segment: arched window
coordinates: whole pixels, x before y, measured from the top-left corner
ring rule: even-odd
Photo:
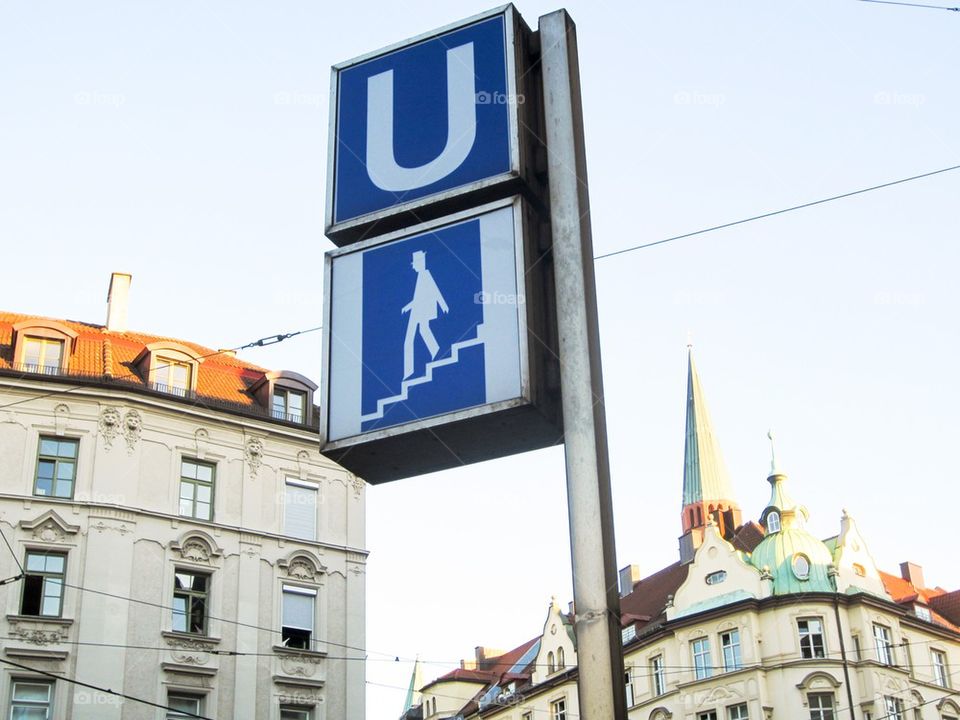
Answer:
[[[559,671],[565,669],[565,657],[564,650],[561,646],[557,652],[557,662]]]
[[[547,661],[548,669],[547,667],[548,674],[552,674],[556,671],[554,654],[551,650],[550,652],[548,652]]]
[[[780,514],[775,511],[771,511],[767,516],[766,520],[767,530],[768,533],[772,533],[780,531],[781,527],[780,518]]]
[[[793,556],[792,563],[792,569],[795,576],[801,580],[807,580],[810,574],[811,566],[809,558],[804,553],[797,553]]]

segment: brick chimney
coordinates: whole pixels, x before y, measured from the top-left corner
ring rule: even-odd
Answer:
[[[638,565],[632,564],[621,569],[619,573],[620,597],[623,597],[631,593],[635,584],[640,580],[640,573]]]
[[[128,295],[132,278],[131,274],[114,272],[112,273],[108,292],[106,330],[110,332],[124,333],[127,329]]]
[[[923,572],[922,567],[911,562],[907,561],[900,564],[901,577],[909,582],[917,588],[925,588]]]

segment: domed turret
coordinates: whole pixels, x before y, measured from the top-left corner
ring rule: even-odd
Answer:
[[[832,556],[826,545],[807,531],[805,527],[809,514],[807,508],[795,502],[786,489],[787,476],[777,466],[775,454],[772,449],[773,439],[771,434],[772,465],[768,481],[771,485],[771,497],[759,520],[766,530],[766,536],[754,550],[750,559],[751,564],[761,571],[766,570],[772,575],[775,595],[809,592],[834,592],[832,576]]]

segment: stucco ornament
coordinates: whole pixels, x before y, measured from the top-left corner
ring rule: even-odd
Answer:
[[[287,573],[289,577],[301,580],[306,580],[313,581],[316,575],[316,571],[312,563],[303,558],[297,558],[291,561],[287,569]]]
[[[68,637],[68,626],[33,621],[27,622],[22,622],[11,620],[9,626],[10,635],[24,642],[35,645],[44,646],[60,643]]]
[[[263,441],[259,438],[249,438],[246,443],[245,452],[246,459],[249,467],[249,473],[252,478],[256,478],[263,461],[264,445]]]
[[[98,423],[98,430],[103,439],[105,449],[109,451],[112,447],[113,441],[120,432],[121,422],[121,416],[119,410],[114,407],[107,407],[102,410]]]
[[[206,544],[201,541],[196,539],[192,539],[184,543],[181,549],[181,556],[186,560],[201,563],[210,563],[210,552]]]
[[[355,475],[351,475],[351,483],[353,487],[354,493],[354,498],[359,498],[365,485],[365,481],[361,478]]]
[[[319,662],[319,658],[303,655],[284,655],[281,659],[281,667],[284,673],[289,676],[300,677],[311,677],[316,673]]]
[[[64,532],[51,520],[49,520],[41,526],[35,528],[32,533],[34,538],[48,543],[61,542],[64,537]]]
[[[55,434],[58,436],[62,436],[65,434],[70,413],[69,407],[65,404],[60,403],[54,408]]]
[[[128,448],[128,454],[133,452],[142,432],[142,418],[138,411],[131,409],[125,414],[123,422],[123,432]]]
[[[168,638],[167,643],[171,650],[171,655],[175,662],[187,665],[203,665],[207,663],[210,657],[207,645],[201,642],[185,639],[175,638]]]

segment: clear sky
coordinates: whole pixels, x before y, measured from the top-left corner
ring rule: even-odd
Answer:
[[[468,2],[129,2],[0,0],[0,240],[4,249],[0,308],[102,323],[110,271],[132,272],[130,328],[223,347],[320,324],[324,215],[329,65],[488,8]],[[923,564],[929,584],[960,588],[954,549],[958,482],[958,254],[960,171],[596,263],[619,564],[637,563],[644,575],[676,560],[680,505],[687,337],[691,335],[714,422],[746,518],[757,518],[767,499],[768,427],[776,428],[780,460],[819,537],[836,534],[842,507],[855,515],[877,561],[890,571],[907,559]],[[589,2],[568,4],[579,30],[595,249],[600,253],[959,163],[957,131],[960,14],[842,0],[791,2]],[[571,594],[562,448],[555,448],[368,490],[368,717],[397,717],[415,654],[433,662],[424,671],[431,678],[480,645],[510,648],[539,633],[551,594],[565,605]],[[315,333],[241,356],[268,367],[293,369],[319,380],[321,338]],[[538,0],[518,6],[529,25],[557,6]]]

